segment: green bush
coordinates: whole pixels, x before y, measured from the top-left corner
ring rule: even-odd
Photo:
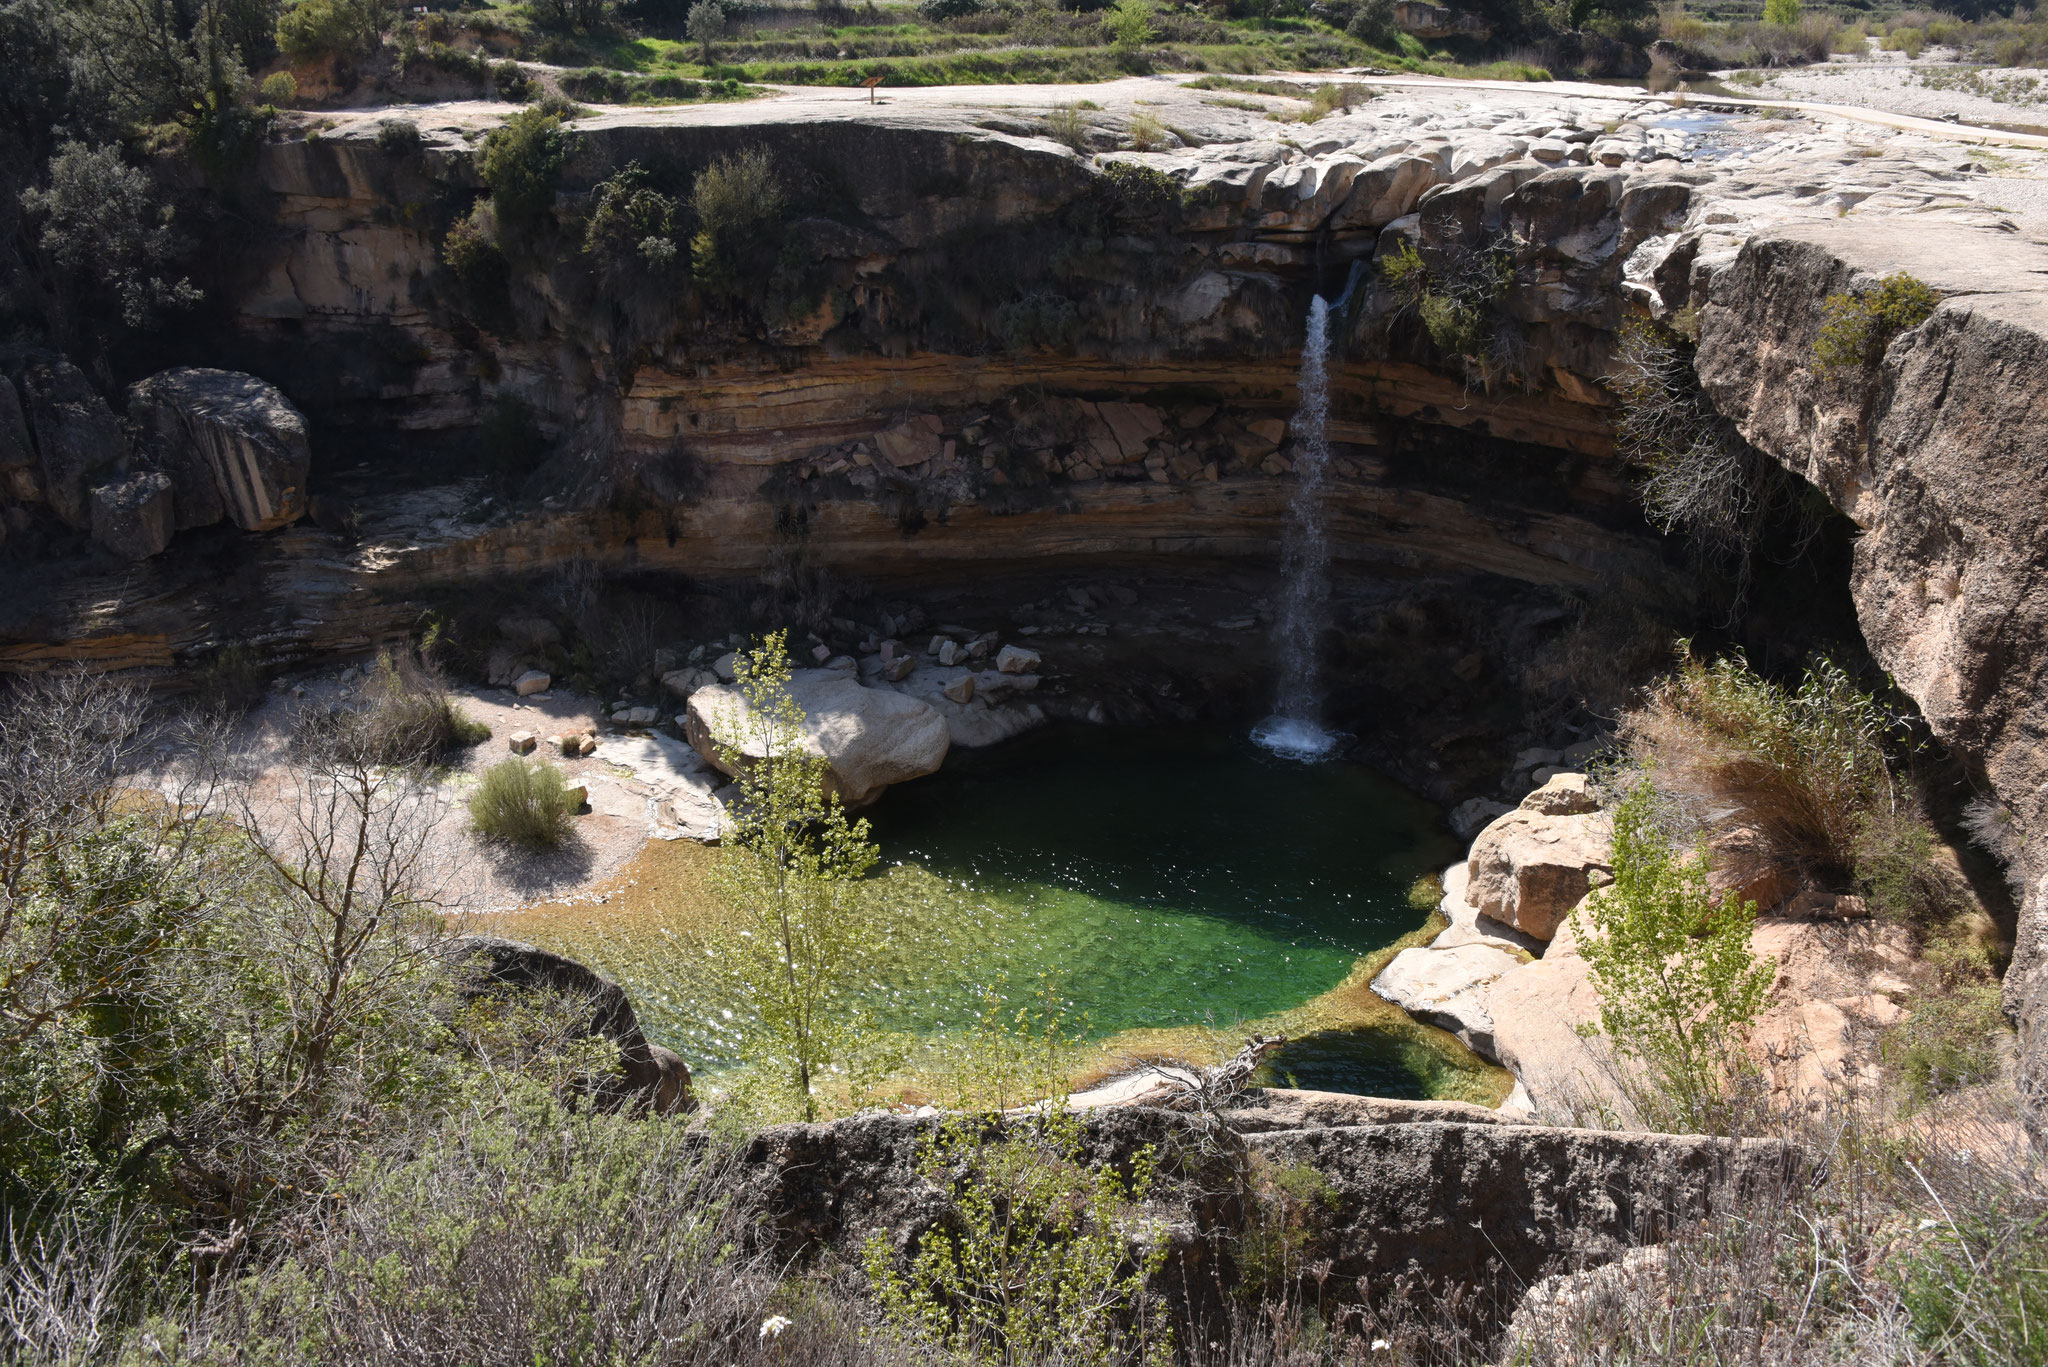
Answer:
[[[299,0],[281,13],[276,25],[275,37],[279,49],[291,62],[310,62],[332,57],[361,58],[375,51],[390,17],[388,7],[377,0]]]
[[[1997,984],[1986,982],[1963,983],[1946,992],[1916,996],[1909,1015],[1885,1033],[1882,1051],[1887,1062],[1898,1071],[1910,1101],[1923,1103],[1947,1092],[1993,1080],[1998,1074],[1997,1042],[2007,1031]]]
[[[418,152],[423,143],[422,135],[416,123],[409,119],[399,118],[389,118],[379,121],[376,141],[380,150],[393,157],[404,157]]]
[[[1047,136],[1080,154],[1087,154],[1089,126],[1077,107],[1071,104],[1059,104],[1044,117]]]
[[[1361,0],[1345,28],[1348,35],[1372,46],[1385,48],[1393,45],[1397,36],[1395,17],[1395,0]]]
[[[259,87],[259,96],[264,103],[274,106],[290,106],[297,98],[297,82],[289,71],[279,71],[264,77]]]
[[[497,64],[492,70],[492,82],[500,97],[511,102],[523,102],[528,98],[533,84],[522,67],[515,61],[508,59]]]
[[[1789,28],[1797,24],[1801,16],[1802,8],[1800,0],[1766,0],[1763,11],[1763,20],[1765,24],[1783,28]]]
[[[1888,346],[1899,334],[1927,320],[1939,302],[1939,296],[1928,284],[1901,272],[1886,278],[1875,291],[1861,294],[1847,292],[1830,295],[1823,302],[1822,325],[1814,345],[1815,372],[1825,375],[1845,371],[1860,371],[1879,362]]]
[[[1401,307],[1414,311],[1433,345],[1442,354],[1484,368],[1488,366],[1496,332],[1495,305],[1513,283],[1511,260],[1495,249],[1450,253],[1440,266],[1431,267],[1412,243],[1405,241],[1380,263],[1382,275]]]
[[[489,187],[499,223],[510,226],[530,226],[551,208],[560,174],[570,155],[561,113],[542,105],[521,109],[487,137],[478,159],[478,172]]]
[[[468,804],[473,828],[485,837],[532,849],[555,848],[570,836],[574,811],[570,793],[559,771],[547,763],[510,758],[486,770]]]
[[[1144,152],[1158,151],[1166,147],[1169,133],[1164,123],[1151,111],[1141,110],[1134,114],[1128,127],[1128,132],[1133,149]]]
[[[604,274],[614,279],[640,272],[663,277],[675,270],[680,249],[676,240],[680,207],[675,199],[654,188],[650,174],[637,162],[632,162],[596,187],[585,234],[584,251]]]
[[[490,737],[490,728],[467,717],[450,699],[438,674],[413,656],[384,653],[371,668],[362,691],[368,705],[361,717],[365,754],[375,763],[394,765],[442,762]]]
[[[697,174],[690,199],[699,228],[692,240],[692,266],[699,279],[730,289],[736,286],[737,264],[763,245],[762,230],[779,220],[786,202],[773,157],[765,148],[750,148],[718,159]]]
[[[1151,1189],[1156,1158],[1149,1147],[1134,1157],[1128,1179],[1112,1167],[1090,1168],[1082,1147],[1082,1120],[1070,1111],[1009,1123],[980,1116],[957,1117],[942,1125],[921,1148],[919,1172],[951,1198],[952,1219],[931,1225],[918,1241],[907,1272],[899,1272],[889,1240],[877,1235],[866,1247],[866,1267],[891,1326],[965,1361],[1068,1364],[1088,1367],[1171,1362],[1171,1338],[1147,1316],[1147,1281],[1164,1266],[1168,1242],[1156,1231],[1135,1260],[1129,1252],[1139,1207]]]
[[[1153,23],[1154,9],[1149,0],[1118,0],[1105,12],[1101,21],[1103,32],[1115,47],[1126,50],[1135,48],[1149,41],[1154,35]]]
[[[1732,1075],[1746,1065],[1740,1044],[1759,1012],[1776,970],[1772,961],[1756,959],[1748,947],[1757,907],[1731,892],[1716,900],[1707,887],[1712,863],[1704,836],[1683,859],[1657,823],[1655,790],[1641,783],[1621,803],[1613,814],[1613,884],[1592,894],[1583,910],[1573,912],[1581,950],[1602,1000],[1598,1026],[1619,1053],[1645,1064],[1678,1120],[1689,1127],[1711,1126]]]
[[[442,242],[442,260],[460,284],[474,322],[487,331],[508,332],[512,325],[510,297],[511,266],[497,240],[495,216],[488,201],[478,201],[469,214],[453,223]]]

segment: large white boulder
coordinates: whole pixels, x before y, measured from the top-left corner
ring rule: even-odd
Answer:
[[[893,690],[864,688],[855,677],[839,670],[802,670],[793,674],[789,693],[805,715],[804,742],[810,752],[825,759],[829,766],[828,784],[849,808],[872,803],[888,786],[937,771],[947,754],[951,741],[945,717],[929,703]],[[728,774],[765,753],[745,697],[737,687],[719,685],[699,689],[689,697],[685,729],[691,743],[704,758]],[[729,751],[738,753],[739,766],[726,757]]]
[[[1468,861],[1470,881],[1467,899],[1482,914],[1545,942],[1551,939],[1565,916],[1591,888],[1611,879],[1611,822],[1604,813],[1557,815],[1519,808],[1498,818],[1483,830],[1472,845]]]

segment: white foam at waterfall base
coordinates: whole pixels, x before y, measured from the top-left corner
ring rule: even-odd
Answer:
[[[1323,495],[1328,462],[1327,426],[1327,365],[1329,304],[1319,295],[1311,303],[1298,381],[1299,405],[1291,426],[1294,437],[1291,456],[1295,487],[1288,506],[1282,541],[1282,587],[1272,634],[1279,674],[1275,712],[1252,729],[1252,741],[1277,756],[1310,763],[1333,757],[1350,737],[1324,727],[1318,648],[1327,620],[1330,591],[1328,546],[1324,524]]]
[[[1256,745],[1278,757],[1304,763],[1314,763],[1336,757],[1353,737],[1347,733],[1331,731],[1318,724],[1279,716],[1262,719],[1251,731],[1251,739]]]

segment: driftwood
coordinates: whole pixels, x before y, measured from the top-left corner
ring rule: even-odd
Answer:
[[[1218,1109],[1246,1088],[1250,1078],[1266,1057],[1286,1043],[1285,1035],[1250,1036],[1236,1055],[1222,1064],[1195,1072],[1157,1067],[1152,1070],[1167,1085],[1170,1094],[1158,1104],[1167,1109],[1181,1111],[1208,1111]]]

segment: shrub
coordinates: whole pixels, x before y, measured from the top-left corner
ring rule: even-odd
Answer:
[[[366,753],[373,762],[393,765],[438,762],[490,738],[490,728],[465,716],[451,701],[437,672],[411,654],[397,656],[387,653],[380,655],[362,688],[368,705],[361,717]]]
[[[1802,8],[1800,0],[1766,0],[1763,11],[1763,21],[1768,25],[1784,28],[1788,28],[1797,24],[1801,16]]]
[[[1170,136],[1163,122],[1153,112],[1140,110],[1132,116],[1128,131],[1133,149],[1143,152],[1157,151],[1166,147]]]
[[[542,105],[521,109],[487,137],[478,160],[478,172],[489,187],[499,223],[508,226],[523,226],[533,223],[552,207],[555,189],[569,153],[561,114]]]
[[[1105,12],[1101,22],[1104,34],[1116,48],[1127,50],[1138,47],[1151,39],[1154,32],[1152,22],[1155,10],[1149,0],[1116,0],[1115,4]]]
[[[267,692],[267,681],[256,655],[245,646],[234,644],[215,651],[194,672],[195,691],[202,705],[237,712],[245,711],[262,702]]]
[[[1855,883],[1875,913],[1888,919],[1930,928],[1976,908],[1975,899],[1959,868],[1940,846],[1934,833],[1910,808],[1898,803],[1862,812],[1853,849]]]
[[[1886,1060],[1899,1074],[1910,1101],[1921,1104],[1945,1093],[1992,1080],[1998,1075],[1997,1041],[2007,1030],[1996,983],[1968,983],[1938,994],[1921,994],[1913,1000],[1911,1014],[1887,1031],[1881,1049]]]
[[[502,98],[512,102],[523,102],[528,98],[532,87],[532,82],[518,62],[508,59],[497,64],[492,70],[492,82],[497,92]]]
[[[1375,47],[1392,48],[1397,43],[1397,31],[1395,21],[1395,0],[1361,0],[1346,27],[1347,35]]]
[[[529,1081],[501,1074],[471,1080],[445,1114],[372,1139],[357,1169],[338,1181],[315,1238],[301,1239],[220,1285],[171,1361],[222,1362],[245,1359],[252,1344],[279,1367],[343,1362],[688,1363],[763,1364],[861,1360],[853,1329],[825,1298],[808,1299],[797,1323],[773,1346],[763,1343],[762,1320],[788,1304],[772,1249],[752,1237],[756,1213],[732,1148],[686,1132],[683,1125],[569,1104]]]
[[[1939,295],[1925,283],[1903,272],[1885,278],[1876,291],[1860,294],[1848,292],[1829,295],[1823,302],[1822,325],[1814,345],[1815,370],[1819,375],[1862,370],[1879,362],[1892,341],[1901,333],[1927,320],[1939,302]]]
[[[664,276],[676,267],[679,252],[676,236],[679,205],[674,199],[654,188],[650,175],[634,161],[603,182],[595,190],[583,248],[604,274],[615,279],[638,271]]]
[[[1060,104],[1047,114],[1044,121],[1047,136],[1067,146],[1077,153],[1085,155],[1088,149],[1089,125],[1075,104]]]
[[[901,1332],[968,1361],[1110,1364],[1170,1360],[1171,1341],[1146,1313],[1146,1282],[1164,1266],[1168,1241],[1155,1235],[1135,1260],[1129,1254],[1134,1222],[1153,1181],[1155,1157],[1148,1146],[1134,1157],[1128,1179],[1111,1167],[1090,1168],[1082,1146],[1081,1118],[1059,1110],[1041,1117],[1016,1121],[991,1138],[984,1130],[1003,1121],[961,1116],[944,1123],[921,1148],[919,1172],[951,1197],[953,1219],[931,1225],[919,1239],[907,1273],[898,1273],[889,1240],[878,1235],[866,1246],[866,1266],[887,1318]]]
[[[1793,690],[1758,676],[1739,653],[1707,664],[1691,656],[1649,691],[1642,706],[1623,716],[1620,730],[1635,754],[1653,770],[1657,786],[1697,820],[1716,818],[1760,830],[1780,856],[1809,863],[1837,875],[1856,868],[1858,842],[1870,813],[1891,811],[1900,799],[1886,764],[1886,746],[1898,733],[1898,721],[1872,697],[1857,689],[1845,671],[1824,657],[1816,659]]]
[[[1751,446],[1715,407],[1702,388],[1693,362],[1694,342],[1678,331],[1639,320],[1623,328],[1616,369],[1606,382],[1621,403],[1616,435],[1618,453],[1645,472],[1639,494],[1648,519],[1663,531],[1685,533],[1707,562],[1718,566],[1733,582],[1733,610],[1745,601],[1755,550],[1772,529],[1790,523],[1792,541],[1802,544],[1814,532],[1816,515],[1801,484],[1785,468]]]
[[[468,214],[451,226],[442,243],[442,259],[461,286],[475,322],[489,331],[508,331],[512,323],[510,303],[510,266],[497,240],[495,215],[489,201],[479,201]]]
[[[1338,110],[1348,112],[1373,96],[1369,88],[1354,82],[1340,84],[1328,83],[1319,86],[1311,93],[1309,110],[1303,115],[1303,122],[1314,122]]]
[[[1775,964],[1755,959],[1748,946],[1757,908],[1731,891],[1717,901],[1707,889],[1711,860],[1704,836],[1698,839],[1688,858],[1681,858],[1655,820],[1655,792],[1639,783],[1613,812],[1613,885],[1595,892],[1574,918],[1581,949],[1602,999],[1599,1026],[1618,1052],[1646,1064],[1683,1122],[1692,1127],[1708,1121],[1724,1095],[1731,1072],[1744,1066],[1739,1046],[1760,1010],[1775,973]]]
[[[751,148],[720,158],[698,173],[693,184],[691,203],[700,229],[692,240],[692,265],[700,279],[732,287],[734,265],[751,246],[759,246],[759,231],[780,217],[786,202],[772,155],[764,148]]]
[[[259,87],[259,97],[267,104],[275,106],[290,106],[297,98],[297,82],[289,71],[278,71],[265,77]]]
[[[570,834],[574,811],[570,793],[559,771],[547,763],[510,758],[486,770],[470,799],[469,808],[473,828],[485,837],[530,849],[545,849],[560,845]]]
[[[367,56],[376,49],[389,19],[387,7],[376,0],[299,0],[280,14],[274,35],[279,49],[289,60],[299,63],[317,61],[328,57],[357,58]]]
[[[1489,364],[1496,332],[1493,305],[1507,292],[1513,281],[1511,260],[1503,252],[1487,250],[1450,252],[1441,267],[1428,266],[1413,243],[1404,241],[1396,252],[1381,260],[1381,270],[1400,307],[1414,311],[1437,351],[1485,369]]]
[[[984,0],[921,0],[916,8],[920,18],[929,23],[936,23],[980,13],[984,7]]]
[[[390,156],[399,157],[411,155],[421,148],[423,141],[421,133],[416,123],[408,119],[391,118],[379,121],[376,139],[378,148]]]
[[[1118,161],[1104,166],[1097,182],[1103,204],[1112,218],[1122,227],[1155,229],[1165,226],[1168,219],[1179,210],[1183,202],[1182,184],[1172,176],[1156,168]]]

